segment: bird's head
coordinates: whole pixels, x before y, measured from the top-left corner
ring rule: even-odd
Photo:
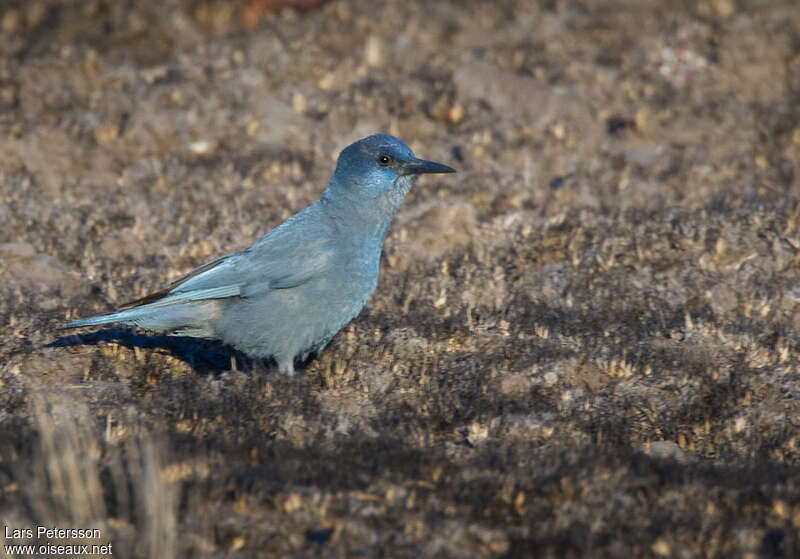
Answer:
[[[349,197],[353,196],[364,199],[373,199],[387,194],[392,198],[399,198],[398,203],[410,188],[414,178],[420,174],[429,173],[451,173],[456,171],[445,165],[416,158],[411,150],[400,140],[392,136],[384,134],[376,134],[360,140],[345,148],[339,156],[336,169],[331,182],[339,190],[345,191]]]

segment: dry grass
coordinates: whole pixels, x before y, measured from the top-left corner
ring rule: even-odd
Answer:
[[[19,464],[14,476],[20,481],[14,491],[19,493],[26,507],[27,514],[15,518],[15,527],[44,526],[50,527],[99,529],[102,537],[95,539],[50,539],[51,544],[113,544],[119,554],[147,557],[175,558],[177,546],[177,497],[176,484],[183,479],[175,465],[164,468],[164,442],[137,427],[133,418],[110,414],[105,416],[105,429],[98,428],[99,420],[91,417],[89,409],[84,402],[39,386],[30,391],[31,413],[38,441],[29,460]],[[36,545],[49,541],[38,537]]]

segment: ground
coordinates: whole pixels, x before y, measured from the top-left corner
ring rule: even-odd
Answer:
[[[52,544],[111,542],[115,557],[787,557],[800,555],[800,16],[795,0],[577,1],[217,1],[6,0],[0,8],[0,516],[6,529],[46,526],[101,529],[98,540],[50,538]],[[395,134],[420,156],[455,166],[459,174],[422,177],[406,200],[386,242],[379,285],[362,314],[294,379],[219,345],[122,328],[58,331],[66,319],[107,311],[154,290],[211,258],[243,248],[319,196],[343,146],[374,131]]]

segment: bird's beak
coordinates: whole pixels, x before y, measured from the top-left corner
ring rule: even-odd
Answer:
[[[402,176],[429,173],[452,173],[456,172],[454,168],[438,163],[416,158],[411,159],[402,163],[399,168],[399,174]]]

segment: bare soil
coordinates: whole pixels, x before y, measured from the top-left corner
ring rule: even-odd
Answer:
[[[0,7],[0,514],[4,527],[98,527],[118,557],[800,557],[800,11],[795,0],[576,1],[304,1],[296,12],[270,0],[223,1],[5,0]],[[215,256],[240,249],[318,197],[343,146],[374,131],[398,135],[420,156],[458,167],[459,175],[424,177],[410,194],[387,239],[379,286],[364,312],[294,379],[219,345],[119,328],[74,333],[56,330],[68,318],[106,311],[156,289]]]

